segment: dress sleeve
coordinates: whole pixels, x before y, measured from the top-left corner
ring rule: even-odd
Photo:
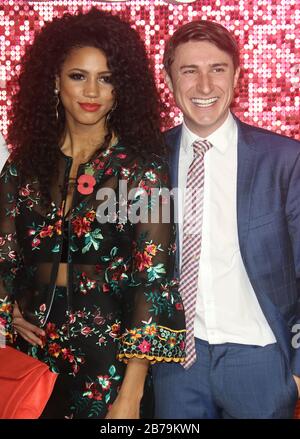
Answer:
[[[2,170],[0,178],[0,344],[6,342],[10,343],[13,341],[12,318],[13,305],[15,298],[14,294],[16,282],[21,264],[21,259],[16,236],[15,218],[18,212],[17,201],[17,174],[14,165],[7,162]]]
[[[175,249],[175,227],[173,221],[173,201],[170,195],[167,166],[158,162],[151,163],[141,174],[136,182],[135,194],[129,197],[131,201],[128,213],[133,229],[131,272],[130,284],[125,294],[123,320],[123,333],[119,342],[118,359],[127,362],[131,357],[146,358],[153,364],[158,361],[177,362],[185,361],[185,323],[183,305],[178,289],[178,281],[174,277]],[[136,222],[135,213],[140,215],[141,221]]]

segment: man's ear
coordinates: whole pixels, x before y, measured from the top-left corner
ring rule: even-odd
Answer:
[[[240,67],[237,67],[237,68],[234,74],[234,88],[236,88],[236,86],[237,86],[240,74]]]
[[[163,72],[165,81],[167,83],[168,87],[169,88],[172,93],[173,91],[173,86],[171,78],[168,74],[164,68]]]

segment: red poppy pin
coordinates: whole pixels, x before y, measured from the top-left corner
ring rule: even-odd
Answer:
[[[78,184],[77,188],[78,192],[79,192],[84,195],[88,195],[92,193],[94,189],[96,182],[95,178],[91,175],[87,174],[82,174],[78,179]]]

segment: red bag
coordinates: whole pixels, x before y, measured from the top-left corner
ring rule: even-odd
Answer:
[[[58,375],[50,371],[46,364],[23,353],[11,347],[7,346],[0,349],[0,419],[36,419],[40,417],[53,390],[54,385]]]

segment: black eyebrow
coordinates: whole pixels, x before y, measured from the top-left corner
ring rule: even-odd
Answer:
[[[87,74],[90,73],[84,69],[78,68],[77,69],[76,67],[71,69],[67,72],[69,73],[73,71],[75,71]],[[100,71],[102,72],[98,72],[98,74],[110,74],[111,76],[112,72],[110,71]]]

